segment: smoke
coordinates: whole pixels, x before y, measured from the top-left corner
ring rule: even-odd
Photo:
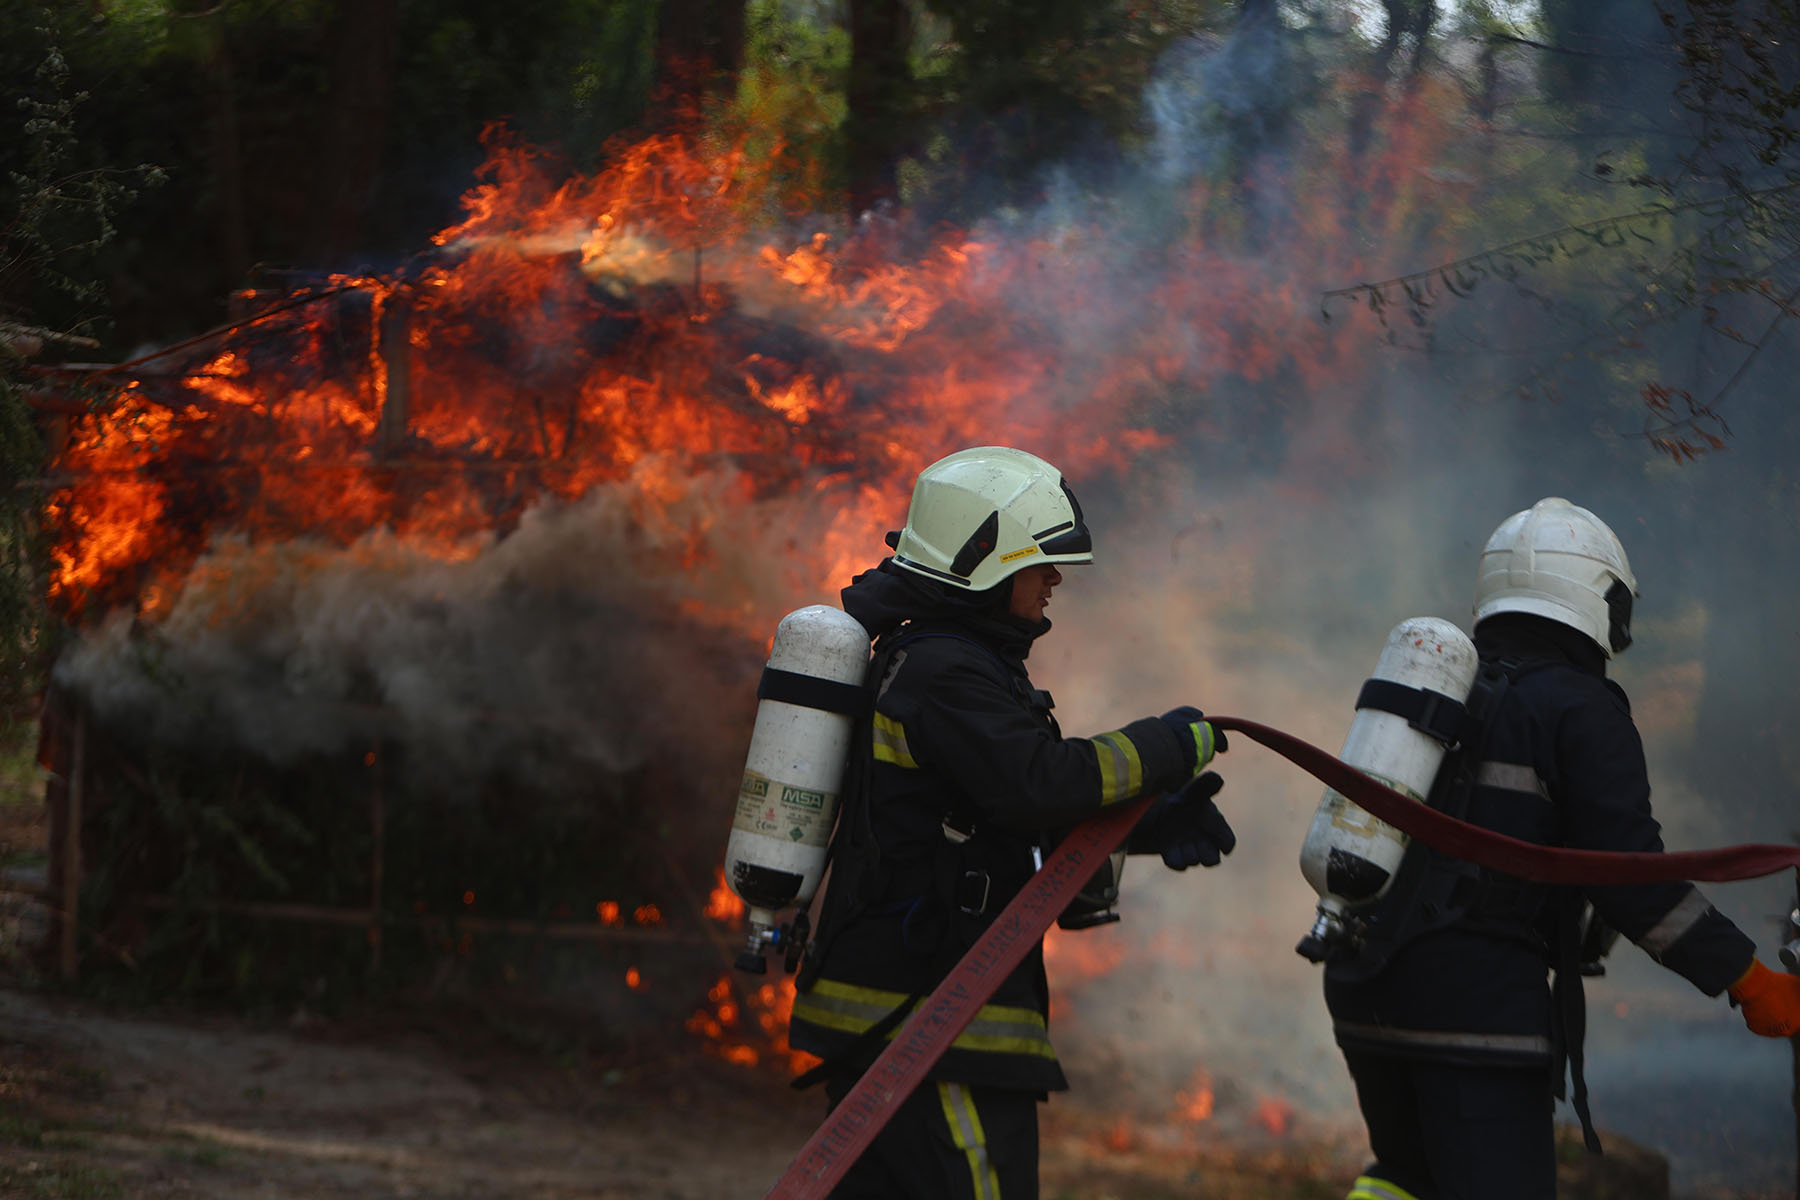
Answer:
[[[1098,562],[1069,572],[1030,663],[1067,733],[1089,734],[1181,704],[1268,722],[1335,751],[1349,726],[1353,699],[1394,623],[1414,615],[1468,623],[1476,555],[1499,520],[1549,494],[1592,508],[1619,532],[1643,585],[1635,645],[1613,672],[1634,699],[1671,848],[1793,837],[1793,675],[1800,639],[1789,611],[1796,548],[1793,420],[1780,398],[1797,356],[1784,330],[1737,383],[1729,451],[1676,467],[1643,439],[1634,361],[1579,375],[1605,390],[1522,399],[1516,387],[1543,355],[1580,346],[1551,310],[1525,309],[1519,291],[1496,287],[1439,310],[1428,336],[1356,319],[1321,322],[1317,298],[1329,289],[1428,266],[1521,232],[1478,220],[1423,134],[1383,180],[1432,233],[1402,242],[1357,181],[1288,166],[1268,99],[1293,69],[1268,29],[1176,52],[1146,97],[1155,132],[1134,168],[1104,186],[1065,170],[1042,207],[975,230],[980,327],[1028,331],[1043,358],[1029,388],[991,399],[974,438],[960,424],[909,433],[940,454],[972,441],[1015,442],[1061,462],[1089,510]],[[842,542],[847,530],[892,528],[912,481],[893,477],[873,496],[819,473],[774,497],[735,467],[648,460],[576,501],[533,507],[511,533],[470,543],[452,558],[378,531],[345,548],[300,541],[216,543],[153,624],[117,614],[82,634],[57,672],[103,713],[188,744],[227,737],[278,762],[366,743],[373,728],[416,747],[449,786],[502,757],[554,777],[568,760],[625,771],[656,755],[697,756],[709,779],[740,764],[763,646],[781,612],[823,601],[884,549]],[[1291,952],[1314,912],[1296,857],[1322,786],[1243,741],[1218,763],[1240,847],[1220,869],[1172,874],[1151,858],[1128,867],[1120,925],[1055,939],[1053,1027],[1084,1101],[1168,1120],[1199,1069],[1217,1083],[1220,1136],[1251,1136],[1259,1099],[1293,1104],[1300,1131],[1355,1138],[1354,1098],[1330,1034],[1316,969]],[[1762,1141],[1737,1171],[1717,1165],[1734,1119],[1787,1103],[1776,1071],[1743,1082],[1700,1060],[1701,1044],[1785,1060],[1667,972],[1633,966],[1591,988],[1596,1117],[1657,1146],[1676,1142],[1670,1118],[1616,1101],[1658,1085],[1732,1100],[1689,1121],[1674,1152],[1678,1185],[1718,1171],[1739,1187],[1772,1182],[1783,1151]],[[1186,206],[1227,159],[1259,180],[1253,219],[1285,236],[1207,236]],[[1707,890],[1764,947],[1789,900],[1782,880]],[[595,271],[637,277],[629,243]],[[1676,354],[1673,332],[1658,365],[1725,369]],[[695,831],[722,846],[730,817],[721,786],[716,829]],[[1116,428],[1077,423],[1089,404],[1115,415]]]
[[[1611,670],[1631,696],[1650,762],[1656,810],[1672,850],[1795,838],[1792,678],[1800,642],[1788,603],[1793,581],[1793,424],[1778,398],[1797,357],[1791,331],[1778,329],[1734,389],[1729,451],[1679,466],[1653,451],[1626,367],[1610,392],[1564,396],[1530,391],[1533,338],[1564,347],[1581,344],[1553,311],[1501,289],[1436,314],[1432,335],[1382,350],[1370,328],[1336,329],[1296,303],[1288,312],[1294,339],[1332,344],[1353,361],[1360,341],[1370,359],[1295,396],[1229,378],[1216,326],[1196,321],[1184,364],[1198,376],[1224,375],[1193,429],[1118,484],[1094,514],[1098,565],[1071,571],[1054,604],[1057,629],[1033,650],[1034,679],[1054,692],[1064,730],[1089,733],[1182,703],[1270,722],[1335,751],[1349,726],[1353,699],[1393,624],[1412,615],[1441,616],[1469,629],[1475,562],[1488,534],[1505,516],[1551,494],[1593,508],[1619,532],[1642,583],[1634,646]],[[1213,1119],[1216,1137],[1257,1137],[1257,1097],[1274,1095],[1296,1106],[1302,1130],[1358,1143],[1354,1095],[1331,1038],[1317,970],[1290,949],[1310,924],[1314,898],[1297,871],[1298,849],[1322,786],[1252,745],[1238,744],[1220,760],[1223,807],[1241,836],[1238,851],[1217,870],[1171,874],[1150,858],[1128,867],[1120,925],[1055,938],[1053,1023],[1077,1084],[1097,1109],[1174,1122],[1196,1068],[1223,1082]],[[1751,1037],[1735,1013],[1621,943],[1608,978],[1589,982],[1589,1075],[1597,1120],[1671,1156],[1676,1187],[1769,1187],[1792,1176],[1788,1059],[1781,1044]],[[1213,119],[1247,102],[1236,88],[1270,70],[1236,42],[1183,48],[1149,92],[1159,131],[1144,175],[1169,182],[1203,174],[1222,152]],[[1703,889],[1770,955],[1793,899],[1791,880],[1781,878]],[[1265,303],[1270,292],[1315,297],[1355,280],[1293,255],[1268,254],[1238,303]],[[1068,340],[1084,348],[1116,343],[1123,314],[1142,314],[1142,275],[1115,288],[1089,288]],[[1650,349],[1659,369],[1716,385],[1728,369],[1691,325]],[[1374,271],[1398,274],[1455,256],[1436,245],[1383,245]],[[1278,410],[1284,436],[1272,459],[1243,436],[1258,405]],[[1318,192],[1265,198],[1268,208],[1336,202]]]
[[[721,739],[696,732],[694,696],[725,706],[720,721],[747,722],[765,635],[749,630],[796,585],[780,565],[786,542],[827,524],[797,498],[742,505],[743,481],[728,471],[664,482],[659,461],[645,460],[625,480],[595,487],[575,502],[532,507],[508,536],[471,539],[448,554],[377,529],[344,549],[310,539],[252,542],[238,535],[222,539],[194,566],[166,613],[151,622],[117,611],[81,636],[56,665],[57,681],[85,695],[96,714],[170,745],[242,747],[279,766],[364,747],[377,740],[407,745],[433,785],[452,789],[502,768],[551,784],[575,768],[622,774],[676,752],[710,776],[732,777],[748,737]]]

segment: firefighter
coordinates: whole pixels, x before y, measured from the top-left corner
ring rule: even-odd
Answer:
[[[874,708],[853,742],[815,941],[799,975],[790,1031],[791,1045],[819,1056],[829,1104],[839,1103],[914,1005],[934,988],[1027,881],[1059,833],[1112,805],[1163,792],[1127,840],[1133,852],[1160,852],[1169,867],[1214,866],[1236,838],[1213,802],[1220,776],[1204,769],[1225,741],[1194,708],[1181,708],[1084,739],[1060,735],[1049,693],[1034,687],[1024,662],[1034,642],[1052,627],[1044,614],[1066,566],[1092,562],[1092,540],[1074,495],[1055,466],[1005,446],[958,451],[926,468],[917,478],[903,531],[887,535],[894,553],[842,590],[843,607],[876,639],[868,677]],[[1037,1195],[1037,1104],[1068,1085],[1048,1036],[1048,989],[1040,939],[847,1173],[833,1196],[1028,1199]],[[1072,928],[1107,919],[1116,880],[1103,871],[1061,920]]]
[[[1782,1038],[1800,1031],[1800,980],[1758,963],[1752,941],[1689,883],[1554,889],[1470,867],[1414,842],[1389,889],[1368,916],[1359,947],[1327,960],[1324,995],[1354,1083],[1375,1160],[1349,1192],[1350,1200],[1528,1200],[1555,1196],[1554,1099],[1563,1095],[1565,1068],[1588,1147],[1597,1150],[1581,1078],[1582,961],[1604,951],[1609,926],[1710,997],[1727,991],[1753,1033]],[[1474,639],[1484,670],[1496,667],[1505,684],[1469,754],[1466,790],[1434,793],[1433,802],[1474,823],[1533,843],[1610,851],[1661,852],[1660,828],[1652,813],[1644,753],[1623,689],[1605,676],[1609,658],[1627,647],[1637,584],[1618,538],[1596,515],[1561,498],[1547,498],[1501,523],[1482,552],[1476,585]]]

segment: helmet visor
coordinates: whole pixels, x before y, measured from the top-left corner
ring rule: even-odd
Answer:
[[[1609,623],[1608,634],[1611,652],[1617,653],[1627,648],[1632,642],[1630,627],[1634,598],[1630,587],[1622,580],[1616,580],[1607,591],[1605,598],[1608,610]]]
[[[1083,556],[1092,559],[1092,538],[1084,520],[1080,504],[1065,479],[1060,482],[1070,508],[1072,519],[1031,534],[1040,551],[1047,556]]]

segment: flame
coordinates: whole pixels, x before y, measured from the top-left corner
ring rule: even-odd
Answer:
[[[1204,240],[1205,221],[1141,269],[1126,264],[1137,252],[1104,225],[1000,243],[949,229],[930,237],[874,222],[849,234],[775,232],[796,207],[771,159],[739,138],[671,133],[618,144],[593,176],[558,179],[550,156],[496,127],[462,221],[434,235],[423,263],[391,277],[337,275],[319,280],[313,301],[276,310],[231,332],[210,356],[171,379],[137,378],[71,426],[46,508],[54,541],[51,596],[65,618],[124,605],[158,617],[209,544],[232,533],[265,540],[309,536],[341,547],[378,528],[448,562],[474,554],[536,503],[577,498],[599,484],[629,481],[638,518],[671,534],[670,560],[683,571],[715,567],[706,518],[671,523],[697,477],[725,479],[724,502],[751,505],[777,496],[810,497],[820,525],[789,564],[796,590],[827,594],[879,555],[907,479],[950,448],[1002,440],[1037,448],[1074,475],[1123,470],[1175,442],[1174,428],[1216,429],[1203,397],[1218,378],[1260,382],[1286,371],[1304,385],[1342,384],[1344,364],[1334,342],[1295,327],[1319,272],[1298,276]],[[1365,275],[1346,247],[1375,244],[1417,216],[1420,172],[1448,135],[1424,97],[1395,128],[1386,158],[1327,154],[1296,187],[1372,185],[1353,238],[1333,205],[1310,205],[1292,231],[1296,260],[1340,264],[1339,278]],[[692,613],[761,636],[771,613],[698,605]],[[1102,310],[1094,296],[1129,294],[1129,315]],[[1203,185],[1186,202],[1197,215],[1219,202]]]
[[[788,1046],[786,1032],[796,989],[791,977],[761,984],[740,993],[737,978],[730,974],[721,976],[707,993],[707,1006],[698,1009],[685,1021],[687,1031],[703,1039],[708,1051],[739,1066],[754,1067],[766,1062],[780,1067],[789,1076],[798,1075],[817,1060]]]
[[[211,541],[237,531],[255,539],[309,536],[342,546],[379,527],[446,561],[468,556],[537,501],[579,497],[597,484],[630,479],[641,519],[657,522],[701,475],[746,463],[735,498],[744,503],[797,489],[818,494],[825,527],[794,565],[800,587],[826,589],[876,557],[895,504],[894,484],[954,445],[994,441],[997,423],[1077,468],[1167,440],[1150,430],[1035,408],[1048,383],[1041,345],[988,326],[962,344],[966,315],[994,302],[979,244],[949,235],[911,260],[852,267],[846,259],[867,253],[814,233],[796,245],[754,245],[746,226],[757,175],[738,150],[660,136],[626,148],[594,178],[551,185],[540,153],[496,135],[482,183],[466,196],[467,219],[433,238],[439,253],[407,278],[333,276],[319,282],[316,302],[287,308],[239,328],[226,347],[171,380],[134,380],[74,426],[59,459],[47,510],[55,541],[51,596],[67,618],[124,604],[156,617]],[[684,569],[706,563],[704,523],[678,531],[673,556]],[[766,613],[724,618],[763,633]]]
[[[1294,1115],[1293,1105],[1280,1097],[1264,1097],[1258,1103],[1254,1116],[1255,1122],[1274,1136],[1283,1136],[1289,1131]]]
[[[1187,1088],[1176,1093],[1176,1117],[1183,1121],[1199,1123],[1210,1120],[1214,1114],[1215,1098],[1212,1081],[1209,1073],[1203,1068],[1196,1071]]]
[[[746,914],[747,906],[726,883],[722,867],[715,867],[715,885],[709,894],[702,913],[706,917],[735,927]]]

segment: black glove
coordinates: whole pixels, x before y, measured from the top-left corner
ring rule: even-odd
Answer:
[[[1190,775],[1196,774],[1205,768],[1216,753],[1225,751],[1228,747],[1225,733],[1204,720],[1202,711],[1191,706],[1181,706],[1162,715],[1161,719],[1175,735]]]
[[[1176,792],[1157,801],[1132,833],[1128,846],[1134,853],[1158,852],[1169,869],[1184,870],[1195,865],[1214,867],[1235,848],[1237,837],[1211,798],[1222,788],[1222,780],[1216,772],[1205,772]]]

